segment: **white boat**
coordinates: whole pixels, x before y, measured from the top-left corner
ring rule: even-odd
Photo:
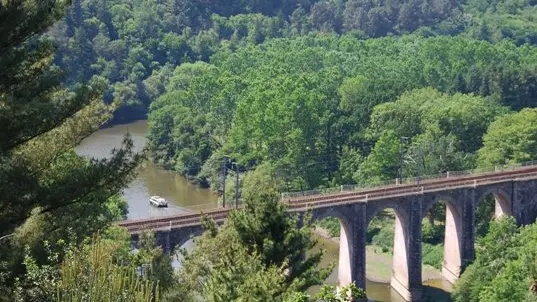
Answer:
[[[150,204],[151,204],[158,207],[166,207],[168,206],[168,202],[163,198],[159,196],[151,196],[150,199]]]

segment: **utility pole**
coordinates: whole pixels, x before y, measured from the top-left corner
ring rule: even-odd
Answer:
[[[225,187],[226,181],[227,167],[228,157],[226,156],[225,155],[223,159],[222,176],[222,185],[223,191],[222,200],[222,204],[225,209],[226,206],[225,202],[226,196],[225,192],[226,194]]]
[[[239,195],[239,172],[238,165],[235,161],[236,180],[235,185],[235,205],[237,209],[238,207],[239,201],[238,203]]]
[[[421,149],[421,145],[418,145],[418,153],[417,170],[417,183],[418,185],[420,181],[421,163],[421,158],[422,154]]]
[[[403,179],[403,153],[404,155],[403,144],[404,144],[408,143],[409,139],[409,137],[400,137],[400,156],[399,171],[398,175],[399,179],[399,183],[401,184]]]

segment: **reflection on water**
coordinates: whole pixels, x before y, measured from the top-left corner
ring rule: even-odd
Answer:
[[[123,194],[129,205],[129,218],[134,219],[170,215],[195,210],[213,208],[217,205],[217,196],[208,189],[204,189],[190,183],[172,171],[165,170],[147,160],[142,166],[136,179],[124,190]],[[113,148],[120,147],[122,139],[126,133],[131,133],[136,151],[141,151],[146,143],[147,121],[139,121],[128,124],[121,125],[99,130],[83,141],[76,149],[77,153],[85,156],[101,158],[108,156]],[[169,201],[169,208],[156,208],[149,205],[149,198],[153,195],[160,195]]]
[[[321,263],[321,267],[325,267],[331,264],[336,265],[331,274],[326,280],[326,284],[335,285],[337,280],[337,262],[339,255],[339,247],[337,242],[315,235],[315,238],[318,242],[317,246],[313,249],[313,252],[317,252],[321,248],[325,251]],[[366,279],[366,291],[369,301],[403,302],[405,301],[399,294],[392,289],[389,283],[375,282]],[[436,301],[440,302],[445,301],[451,301],[449,293],[452,289],[452,285],[447,280],[438,280],[435,279],[424,282],[424,297],[423,301]],[[310,290],[310,293],[316,293],[319,287],[315,287]]]
[[[143,164],[137,177],[123,193],[129,205],[129,218],[143,218],[168,215],[194,210],[213,208],[217,205],[217,196],[208,190],[191,184],[182,177],[171,171],[164,170],[149,161]],[[106,128],[98,131],[83,141],[76,149],[77,153],[85,156],[101,158],[109,155],[111,150],[120,146],[124,135],[130,133],[134,142],[136,150],[142,150],[147,140],[145,136],[147,132],[147,121],[138,121],[133,123]],[[395,302],[404,301],[387,283],[372,282],[368,280],[366,286],[368,298],[373,301],[391,301]],[[451,284],[444,280],[430,280],[425,282],[424,301],[450,301],[447,291],[451,291]],[[334,241],[318,237],[319,245],[326,251],[321,264],[325,266],[337,262],[339,254],[338,244]],[[169,208],[157,208],[150,206],[148,200],[151,195],[159,195],[170,201]],[[335,285],[337,278],[337,268],[334,268],[326,283]],[[188,241],[182,248],[191,249],[193,245],[193,241]],[[174,261],[173,266],[176,268],[180,267],[179,261]],[[316,292],[317,288],[312,288],[310,292]]]

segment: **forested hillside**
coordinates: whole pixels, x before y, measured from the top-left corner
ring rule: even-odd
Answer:
[[[374,182],[397,177],[403,147],[403,175],[430,174],[535,158],[530,151],[525,157],[514,151],[506,158],[495,157],[494,162],[484,159],[503,152],[483,145],[483,136],[503,138],[501,133],[491,134],[486,130],[498,116],[535,106],[537,95],[536,2],[532,0],[510,1],[448,0],[378,1],[363,0],[297,1],[192,1],[180,0],[154,1],[144,0],[130,1],[74,0],[65,19],[48,31],[60,45],[54,62],[66,72],[67,86],[89,81],[104,83],[104,101],[121,104],[112,122],[118,123],[148,117],[150,128],[149,137],[153,160],[189,178],[217,189],[221,186],[222,162],[225,155],[235,162],[234,169],[244,172],[264,163],[281,182],[280,191],[301,190],[345,184]],[[401,147],[401,137],[409,137],[409,144]]]
[[[492,44],[463,37],[422,38],[417,36],[360,40],[355,37],[320,34],[307,37],[272,40],[258,46],[248,46],[233,52],[222,50],[214,55],[210,63],[183,64],[175,70],[166,87],[166,93],[152,103],[150,111],[150,140],[154,158],[185,175],[216,180],[223,155],[228,154],[247,169],[265,161],[271,162],[281,177],[288,181],[291,189],[312,188],[322,185],[372,181],[395,178],[399,160],[399,136],[411,137],[415,148],[410,148],[406,157],[415,158],[418,145],[425,151],[424,172],[435,173],[475,167],[475,153],[482,145],[481,138],[496,115],[532,105],[535,101],[537,80],[536,63],[537,49],[529,46],[518,47],[511,43]],[[415,174],[413,165],[407,174]]]
[[[208,62],[211,55],[218,51],[233,51],[248,44],[258,44],[275,37],[292,37],[318,32],[348,33],[362,39],[390,35],[401,35],[413,32],[423,36],[448,35],[462,35],[495,43],[505,40],[513,41],[517,45],[537,43],[536,22],[537,8],[534,0],[512,1],[485,1],[423,0],[401,1],[342,0],[320,1],[310,0],[268,1],[206,1],[164,0],[160,1],[140,0],[132,1],[74,0],[66,18],[49,31],[59,42],[60,47],[56,62],[68,75],[68,82],[87,81],[96,76],[108,82],[104,98],[109,102],[115,99],[122,101],[124,106],[115,114],[115,122],[122,122],[146,117],[148,105],[164,91],[163,81],[170,76],[175,67],[183,63],[200,60]]]
[[[317,252],[311,220],[289,212],[279,196],[284,191],[317,189],[348,184],[364,185],[389,179],[537,160],[537,0],[281,0],[277,1],[153,0],[12,0],[0,2],[0,244],[0,301],[70,301],[91,298],[100,301],[217,301],[336,301],[365,298],[365,292],[352,284],[338,292],[334,287],[324,287],[312,298],[305,291],[324,283],[332,268],[320,265],[323,251]],[[145,151],[138,154],[129,135],[107,158],[89,159],[75,153],[74,148],[102,126],[148,118],[149,157],[157,163],[216,191],[235,192],[243,206],[231,213],[222,228],[204,218],[201,222],[207,231],[195,241],[197,248],[182,252],[182,269],[174,276],[171,255],[166,255],[151,234],[141,233],[134,253],[129,232],[111,224],[126,217],[128,203],[120,196],[147,157]],[[536,226],[518,228],[513,219],[490,223],[495,200],[491,194],[475,210],[476,260],[464,273],[452,296],[458,301],[537,301]],[[431,208],[422,222],[423,263],[441,268],[446,211],[441,201]],[[367,244],[380,248],[386,259],[393,248],[394,212],[385,211],[374,217],[367,232]],[[338,220],[320,222],[335,236],[340,228]]]

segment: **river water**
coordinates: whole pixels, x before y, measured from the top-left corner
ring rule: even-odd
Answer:
[[[214,208],[217,204],[217,196],[209,190],[189,183],[186,179],[171,171],[166,170],[153,164],[149,159],[142,166],[136,179],[124,190],[123,194],[129,205],[129,219],[135,219],[169,215],[203,209]],[[146,136],[148,128],[147,121],[138,121],[129,124],[119,125],[99,130],[81,143],[76,149],[78,154],[100,158],[109,156],[111,150],[121,146],[121,142],[125,134],[130,133],[137,151],[141,151],[147,141]],[[153,195],[159,195],[169,201],[169,208],[157,208],[149,205],[149,198]]]
[[[209,209],[217,206],[217,196],[208,189],[204,189],[190,183],[184,178],[171,171],[166,170],[153,164],[151,161],[147,161],[141,167],[138,175],[122,193],[129,205],[128,219],[137,219],[170,215],[181,213],[185,213],[202,209]],[[130,133],[137,151],[142,150],[147,140],[146,135],[148,128],[147,121],[138,121],[129,124],[119,125],[99,130],[83,141],[76,149],[77,153],[84,156],[102,158],[108,156],[113,148],[119,147],[125,134]],[[392,290],[388,283],[368,281],[366,287],[368,298],[374,301],[405,301]],[[441,280],[430,280],[425,283],[426,301],[449,301],[449,296],[446,291],[452,289],[448,282]],[[326,250],[321,266],[337,261],[339,254],[338,244],[332,240],[318,237],[319,246]],[[155,208],[148,203],[151,195],[160,195],[169,201],[169,208]],[[337,279],[337,267],[327,280],[326,284],[335,284]]]

